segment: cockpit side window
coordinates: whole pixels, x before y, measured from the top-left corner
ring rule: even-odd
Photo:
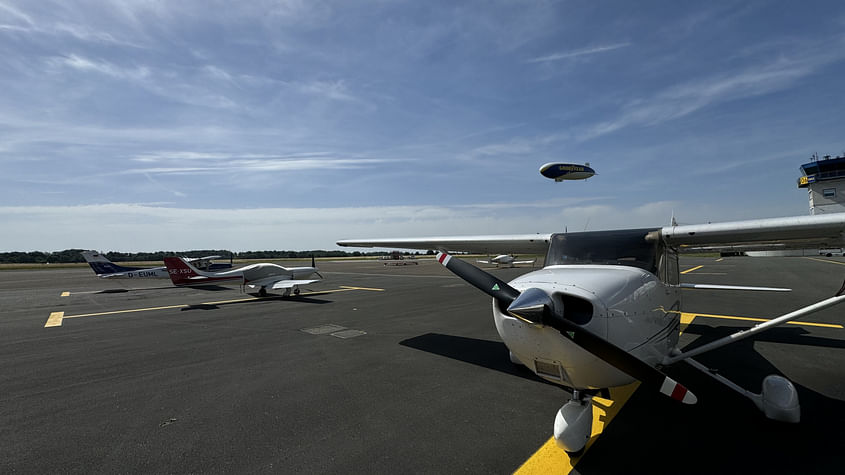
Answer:
[[[662,253],[658,253],[658,246],[656,242],[646,240],[646,234],[656,230],[652,229],[634,229],[636,230],[602,231],[556,234],[552,236],[546,260],[546,265],[575,265],[586,264],[623,265],[637,267],[648,271],[654,274],[658,274],[658,258]]]

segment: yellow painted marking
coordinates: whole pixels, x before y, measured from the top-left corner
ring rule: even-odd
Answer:
[[[355,290],[377,291],[381,292],[385,290],[386,289],[370,288],[359,287],[347,286],[339,286],[344,289]]]
[[[260,298],[252,297],[220,301],[206,302],[198,304],[182,304],[166,306],[121,310],[65,316],[63,312],[52,312],[45,326],[61,326],[62,319],[112,315],[127,313],[132,313],[161,310],[191,307],[193,305],[219,305],[252,301],[275,299],[279,297],[272,296],[270,297]],[[310,292],[303,292],[299,296],[316,295],[349,291],[358,290],[382,291],[385,289],[372,289],[357,287],[342,287],[344,288]]]
[[[683,312],[682,314],[682,324],[685,317],[692,318],[699,317],[746,321],[765,322],[770,320],[768,319],[758,318],[721,315],[697,313],[689,313]],[[788,324],[820,327],[844,329],[843,325],[835,324],[819,323],[799,321],[789,321]]]
[[[686,274],[694,271],[703,267],[703,265],[699,265],[699,266],[694,267],[681,272],[679,273],[683,274]]]
[[[841,265],[845,265],[845,262],[836,261],[824,259],[808,257],[804,257],[807,259],[815,261],[823,262]]]
[[[70,296],[70,292],[69,291],[66,291],[62,292],[60,296],[62,297],[66,297]]]
[[[64,315],[64,312],[52,312],[49,317],[44,327],[46,328],[48,327],[61,326]]]
[[[628,385],[610,389],[611,400],[596,397],[592,398],[593,410],[593,417],[591,437],[580,456],[573,458],[563,450],[558,447],[553,436],[542,446],[514,473],[520,475],[558,473],[567,474],[571,472],[580,459],[597,439],[634,393],[641,383],[637,381]],[[681,313],[681,333],[693,321],[697,314]]]
[[[515,473],[521,475],[558,473],[565,474],[571,471],[583,455],[572,458],[565,451],[558,447],[553,436],[537,450]],[[610,389],[612,400],[596,397],[592,398],[593,412],[592,434],[584,449],[584,454],[598,438],[604,429],[618,413],[641,383],[635,382],[626,386]]]
[[[64,319],[73,318],[77,318],[93,316],[114,315],[114,314],[131,313],[177,308],[189,307],[191,305],[183,304],[179,305],[134,309],[131,309],[112,311],[95,313],[65,316]]]

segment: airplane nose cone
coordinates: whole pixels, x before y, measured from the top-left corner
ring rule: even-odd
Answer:
[[[550,316],[555,313],[555,304],[551,297],[544,291],[538,288],[529,288],[524,291],[508,306],[507,311],[513,316],[536,324],[547,322]]]

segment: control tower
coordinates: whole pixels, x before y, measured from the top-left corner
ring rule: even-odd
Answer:
[[[803,164],[800,168],[803,174],[798,180],[798,188],[808,188],[810,215],[845,212],[845,155],[834,157],[826,154],[821,160],[815,153],[810,162]]]

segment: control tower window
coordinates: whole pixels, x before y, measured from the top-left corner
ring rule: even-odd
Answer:
[[[836,189],[834,188],[823,189],[823,196],[826,198],[834,198],[836,195]]]

